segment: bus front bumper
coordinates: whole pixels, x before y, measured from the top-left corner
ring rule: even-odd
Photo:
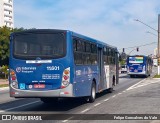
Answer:
[[[71,84],[65,88],[61,89],[53,90],[37,91],[33,90],[26,90],[16,89],[11,86],[10,87],[10,95],[11,97],[22,98],[28,98],[26,97],[30,98],[34,98],[47,97],[74,97],[73,92],[73,85]]]
[[[126,74],[131,75],[146,75],[146,72],[144,71],[142,72],[129,72]]]

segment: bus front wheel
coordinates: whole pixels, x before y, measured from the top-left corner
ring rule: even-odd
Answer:
[[[89,102],[92,103],[95,101],[96,95],[96,87],[95,83],[92,83],[91,91],[91,95],[89,97]]]

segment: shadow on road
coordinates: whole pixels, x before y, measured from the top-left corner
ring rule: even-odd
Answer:
[[[17,108],[13,108],[15,109],[8,111],[11,112],[38,112],[36,113],[41,112],[45,112],[43,113],[47,112],[58,113],[58,112],[60,113],[71,110],[75,108],[78,108],[79,106],[91,104],[85,100],[87,99],[85,98],[65,98],[61,99],[61,98],[57,101],[59,102],[53,103],[47,103],[47,104],[42,102],[38,99],[34,98],[30,98],[26,99],[22,99],[16,100],[9,102],[1,104],[0,105],[0,110],[10,109],[11,108],[16,107],[37,101],[39,102],[26,106],[24,106]],[[109,91],[105,90],[107,91],[101,92],[103,93],[98,93],[96,96],[96,100],[98,100],[98,98],[105,96],[107,94],[109,94]]]

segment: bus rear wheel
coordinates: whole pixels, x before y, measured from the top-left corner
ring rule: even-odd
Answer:
[[[110,93],[114,92],[113,91],[113,88],[109,88],[108,91]]]
[[[40,98],[40,100],[44,103],[57,103],[58,102],[58,98]]]
[[[89,102],[92,103],[95,101],[96,95],[96,87],[95,83],[92,83],[91,91],[91,95],[89,97]]]

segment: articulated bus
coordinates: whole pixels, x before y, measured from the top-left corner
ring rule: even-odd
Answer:
[[[153,62],[151,57],[142,55],[135,55],[131,56],[128,56],[127,61],[128,76],[129,74],[131,78],[137,76],[146,76],[144,77],[151,76],[149,75],[153,72],[152,71]]]
[[[10,95],[11,97],[20,98],[40,98],[44,103],[48,103],[51,101],[56,101],[60,98],[81,97],[85,97],[89,101],[93,103],[96,97],[96,93],[102,92],[104,90],[108,89],[111,91],[116,84],[118,84],[118,53],[117,48],[88,37],[81,35],[71,31],[66,30],[46,29],[37,29],[35,30],[29,30],[20,32],[12,33],[10,37],[10,57],[9,62],[10,70],[9,68]]]

